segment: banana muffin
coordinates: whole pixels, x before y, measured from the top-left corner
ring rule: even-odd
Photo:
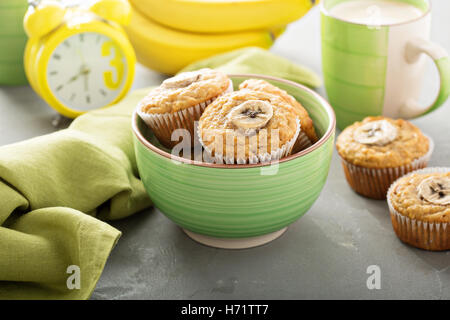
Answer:
[[[211,159],[217,163],[238,164],[265,162],[279,159],[290,154],[300,131],[300,125],[293,107],[284,100],[278,96],[264,92],[244,89],[234,92],[225,94],[217,99],[206,108],[199,121],[198,134],[200,142]]]
[[[398,179],[390,188],[387,195],[393,228],[400,240],[416,247],[428,250],[450,250],[450,168],[425,168],[411,173]]]
[[[345,129],[338,137],[336,147],[341,158],[347,180],[351,187],[359,194],[376,199],[385,199],[388,188],[396,179],[412,171],[426,167],[433,150],[433,143],[431,139],[423,134],[419,129],[409,122],[401,119],[396,120],[379,116],[381,117],[367,117],[361,122],[357,122]]]
[[[179,142],[177,141],[172,141],[171,137],[174,130],[179,129],[184,129],[188,130],[192,143],[194,138],[194,122],[198,120],[206,107],[219,96],[234,89],[231,80],[222,72],[206,68],[196,71],[180,73],[176,76],[163,81],[161,85],[153,90],[138,103],[137,110],[138,114],[152,130],[160,142],[165,146],[171,148]]]
[[[318,141],[317,135],[314,128],[313,122],[309,115],[307,111],[294,97],[290,95],[285,91],[271,84],[266,81],[257,79],[250,79],[243,82],[239,87],[241,89],[245,88],[256,91],[261,91],[273,94],[278,96],[294,107],[294,110],[299,120],[302,129],[296,142],[293,148],[292,154],[307,148],[313,144]]]

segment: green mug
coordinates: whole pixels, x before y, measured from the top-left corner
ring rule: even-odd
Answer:
[[[327,96],[336,113],[338,127],[341,129],[368,116],[382,115],[387,117],[408,119],[426,114],[440,107],[447,99],[450,93],[450,62],[448,54],[444,49],[429,40],[431,20],[430,5],[429,0],[390,0],[411,4],[422,11],[422,15],[407,22],[376,25],[350,22],[332,15],[330,11],[336,6],[345,2],[358,0],[323,0],[321,8],[322,63]],[[432,106],[420,107],[418,102],[425,65],[424,54],[430,56],[436,65],[440,76],[440,91]]]
[[[25,75],[23,59],[27,38],[23,26],[23,19],[28,6],[28,0],[1,0],[0,3],[0,85],[20,85],[29,83]]]

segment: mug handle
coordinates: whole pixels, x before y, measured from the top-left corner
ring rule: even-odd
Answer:
[[[450,94],[450,59],[448,53],[443,48],[436,44],[427,40],[420,38],[416,38],[409,41],[406,46],[406,61],[409,63],[413,63],[417,61],[422,53],[429,55],[433,60],[438,70],[440,78],[440,89],[438,95],[433,104],[424,110],[423,108],[418,105],[416,101],[408,100],[400,111],[402,117],[407,118],[412,118],[424,115],[429,113],[441,106],[448,98]]]

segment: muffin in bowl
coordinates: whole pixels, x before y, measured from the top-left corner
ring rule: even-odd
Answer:
[[[217,99],[206,108],[199,121],[198,132],[199,139],[209,157],[215,159],[216,163],[239,164],[266,162],[280,159],[290,154],[301,129],[293,107],[278,96],[263,92],[245,89],[226,94]]]
[[[251,78],[263,79],[278,87],[282,87],[305,107],[314,123],[319,140],[309,148],[282,158],[274,166],[270,163],[250,163],[242,164],[210,163],[192,160],[173,155],[162,147],[150,128],[134,112],[132,126],[133,130],[137,164],[140,176],[149,195],[158,209],[196,241],[215,247],[228,248],[245,248],[264,244],[280,236],[289,225],[304,215],[319,196],[327,177],[334,145],[335,119],[333,110],[325,100],[312,90],[293,82],[272,77],[249,74],[250,75],[229,75],[235,86],[242,82]],[[266,170],[272,167],[278,170]]]
[[[433,141],[421,132],[421,130],[409,122],[401,119],[396,120],[379,116],[381,117],[367,117],[361,122],[356,122],[344,130],[337,138],[336,147],[341,159],[347,181],[353,190],[360,194],[373,199],[385,199],[389,187],[395,180],[409,172],[426,167],[431,156],[434,146]]]
[[[450,168],[428,168],[415,171],[399,179],[390,187],[387,197],[393,228],[400,240],[411,245],[422,249],[435,251],[450,250]]]
[[[218,97],[227,92],[231,92],[233,88],[231,80],[222,72],[206,68],[196,71],[180,73],[176,76],[163,81],[160,86],[150,91],[150,93],[139,102],[137,109],[138,114],[153,131],[160,142],[165,146],[171,148],[179,142],[172,140],[172,133],[177,129],[186,129],[190,135],[192,143],[194,138],[194,122],[198,120],[206,107]]]

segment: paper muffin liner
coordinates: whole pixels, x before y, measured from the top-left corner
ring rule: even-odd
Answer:
[[[233,91],[233,84],[231,80],[229,80],[229,86],[222,94],[194,106],[172,113],[152,114],[143,112],[138,108],[137,113],[141,118],[152,130],[159,141],[166,147],[171,148],[180,142],[178,141],[172,141],[171,137],[174,130],[179,129],[185,129],[189,131],[191,140],[191,146],[193,146],[195,134],[194,127],[194,123],[199,120],[203,112],[209,104],[222,95]]]
[[[387,192],[392,183],[400,177],[410,172],[427,167],[429,161],[434,148],[434,142],[430,137],[425,135],[429,141],[429,150],[425,155],[415,160],[408,164],[401,166],[389,168],[368,168],[352,164],[341,157],[343,169],[348,183],[353,190],[358,193],[369,198],[383,200],[381,199],[386,199]]]
[[[426,222],[416,219],[412,219],[398,212],[394,207],[391,201],[391,195],[396,185],[397,180],[390,187],[387,194],[387,201],[389,208],[393,229],[397,236],[400,240],[415,247],[427,250],[436,251],[450,250],[450,223],[446,222]],[[416,173],[443,173],[450,172],[450,167],[432,167],[411,172],[406,176]]]
[[[312,141],[310,139],[306,134],[304,131],[300,131],[299,135],[293,147],[293,151],[296,152],[302,151],[303,150],[313,145]]]
[[[204,159],[205,162],[213,162],[219,164],[247,164],[266,163],[278,160],[286,156],[290,155],[293,148],[301,131],[300,121],[296,118],[297,127],[296,131],[292,139],[276,150],[271,151],[271,153],[266,152],[264,153],[244,158],[239,158],[232,156],[228,156],[221,154],[215,154],[213,157],[211,149],[206,146],[203,142],[200,132],[197,132],[198,138],[206,153]]]

